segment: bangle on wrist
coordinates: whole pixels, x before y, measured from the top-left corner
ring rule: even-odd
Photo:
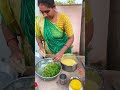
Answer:
[[[17,42],[18,44],[18,39],[17,41],[16,37],[14,37],[10,39],[7,41],[7,46],[9,46],[9,42],[15,39]]]
[[[38,46],[40,43],[42,42],[38,42]]]
[[[70,48],[66,45],[64,45],[68,48]]]

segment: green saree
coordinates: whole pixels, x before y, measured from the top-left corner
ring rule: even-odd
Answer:
[[[43,35],[45,36],[43,36],[47,44],[49,49],[55,54],[59,52],[64,46],[68,40],[68,38],[65,32],[61,32],[63,31],[59,29],[61,28],[57,27],[58,26],[54,24],[47,19],[45,17],[44,20],[45,18],[44,23],[44,34]],[[69,47],[66,51],[65,53],[71,53],[71,47]]]

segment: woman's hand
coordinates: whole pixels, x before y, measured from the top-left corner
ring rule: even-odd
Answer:
[[[74,40],[74,35],[73,35],[70,37],[69,38],[67,42],[63,48],[54,56],[53,60],[56,61],[60,61],[65,51],[70,47]]]
[[[63,51],[59,51],[54,57],[53,60],[56,61],[60,61],[64,53]]]
[[[23,59],[23,56],[20,50],[15,50],[11,52],[11,54],[10,58],[12,59],[19,60]]]
[[[16,51],[12,52],[12,55],[10,57],[10,63],[16,70],[18,72],[23,74],[25,70],[25,63],[24,58],[22,54],[19,50],[14,50]]]
[[[39,50],[39,54],[43,56],[44,58],[46,55],[46,53],[44,48],[40,48]]]

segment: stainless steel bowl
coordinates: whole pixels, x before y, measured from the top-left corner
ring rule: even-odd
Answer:
[[[15,80],[11,82],[2,89],[4,90],[35,90],[34,87],[34,78],[36,77],[32,76],[28,76],[30,77],[22,77]]]
[[[61,62],[62,68],[64,70],[69,72],[73,72],[77,69],[78,63],[77,63],[78,61],[75,55],[71,54],[67,53],[69,54],[64,54],[61,60],[70,59],[74,60],[77,64],[73,65],[74,66],[68,66],[64,64]]]
[[[61,63],[63,71],[64,70],[70,72],[74,72],[77,68],[78,64],[76,64],[72,66],[68,66]]]
[[[85,75],[86,81],[85,82],[86,86],[90,87],[89,86],[88,80],[89,81],[92,83],[95,83],[98,87],[96,88],[99,88],[94,90],[103,90],[102,87],[103,89],[102,85],[103,87],[104,82],[103,78],[101,74],[101,71],[100,71],[96,69],[91,66],[88,67],[87,65],[85,68],[85,73],[86,77]],[[84,88],[87,89],[87,87]],[[93,85],[93,87],[94,87],[94,86]]]
[[[44,68],[49,62],[53,62],[52,58],[44,58],[46,59],[42,59],[36,64],[35,69],[36,76],[37,74],[42,80],[46,80],[47,81],[55,79],[60,73],[62,68],[61,64],[59,63],[61,62],[56,62],[59,64],[60,68],[60,70],[58,74],[52,77],[43,77],[42,74],[41,75],[38,68],[43,69],[44,69]]]
[[[18,74],[15,69],[11,66],[8,59],[2,58],[0,60],[0,90],[2,90],[2,88],[10,82],[16,79],[17,79],[18,75]]]

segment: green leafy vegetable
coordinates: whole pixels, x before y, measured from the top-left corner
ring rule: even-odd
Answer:
[[[50,62],[44,67],[43,71],[41,68],[39,71],[44,77],[50,77],[54,76],[59,73],[60,69],[60,67],[58,63],[54,62]]]

